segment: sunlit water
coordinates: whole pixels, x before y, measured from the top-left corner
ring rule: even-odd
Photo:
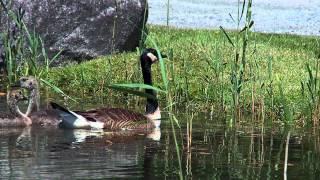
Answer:
[[[307,35],[320,35],[320,0],[253,0],[253,19],[255,23],[253,27],[254,31],[274,33],[289,33]],[[236,29],[237,25],[228,14],[230,13],[235,20],[237,19],[238,5],[238,0],[170,0],[169,17],[169,25],[171,26],[193,28],[209,28],[218,29],[220,25],[227,29]],[[167,25],[167,0],[150,0],[149,3],[150,8],[148,22],[152,24],[156,24]]]
[[[141,132],[128,131],[110,132],[91,130],[69,130],[50,128],[26,128],[22,129],[6,128],[0,129],[0,179],[94,179],[103,178],[174,179],[178,179],[179,165],[171,125],[169,119],[164,119],[161,126],[161,131]],[[196,115],[193,119],[192,140],[191,145],[188,149],[186,121],[192,116],[187,116],[181,113],[178,118],[182,127],[175,129],[181,157],[182,173],[185,178],[204,179],[284,179],[286,137],[287,139],[288,131],[277,125],[273,128],[269,127],[261,127],[257,124],[246,125],[230,128],[224,120],[219,120],[206,113]],[[288,150],[287,175],[288,179],[317,179],[319,174],[320,160],[320,141],[319,131],[310,129],[302,130],[291,129]]]

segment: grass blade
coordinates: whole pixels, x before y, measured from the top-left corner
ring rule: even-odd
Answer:
[[[219,27],[227,38],[230,44],[234,47],[235,47],[235,46],[231,39],[227,33],[221,25],[220,27]]]
[[[239,20],[240,22],[243,16],[246,2],[246,0],[244,0],[243,3],[242,10],[241,11],[241,15]]]
[[[66,94],[59,88],[48,81],[41,78],[40,80],[45,84],[51,88],[56,92],[59,93],[75,102],[78,102],[76,100]]]
[[[156,90],[154,91],[161,92],[165,93],[167,92],[156,87],[145,84],[114,84],[110,86],[113,87],[117,87],[132,88],[136,88],[149,89]]]
[[[150,94],[144,92],[131,89],[126,88],[128,87],[120,86],[116,86],[113,85],[109,86],[105,86],[108,88],[118,91],[127,93],[142,97],[144,97],[156,100],[157,99],[156,96],[154,96]]]

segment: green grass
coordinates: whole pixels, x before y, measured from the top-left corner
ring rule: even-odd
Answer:
[[[158,26],[148,26],[149,30],[149,38],[154,40],[162,52],[167,54],[171,54],[173,57],[166,61],[167,71],[171,85],[169,91],[172,92],[175,102],[181,104],[185,102],[191,102],[202,108],[208,107],[209,104],[217,105],[226,104],[227,111],[232,97],[230,91],[230,68],[234,53],[232,47],[223,33],[218,30],[199,30],[170,28]],[[267,96],[266,87],[271,81],[274,87],[274,103],[281,108],[282,98],[277,87],[280,83],[284,94],[286,98],[286,103],[298,114],[302,111],[306,100],[301,97],[301,81],[306,81],[308,77],[305,64],[308,62],[312,64],[316,61],[316,56],[315,52],[320,48],[317,45],[317,37],[255,33],[250,33],[250,40],[246,54],[249,63],[255,71],[255,77],[254,86],[257,90],[255,96],[258,102],[263,98],[267,105],[270,100]],[[111,92],[105,88],[110,84],[117,83],[142,83],[139,66],[138,52],[131,53],[123,53],[101,57],[94,60],[77,65],[61,68],[54,68],[50,70],[49,77],[53,83],[64,90],[68,94],[79,96],[78,92],[82,92],[82,95],[93,95],[97,94],[109,97]],[[246,72],[245,81],[241,94],[241,103],[243,107],[250,106],[251,92],[252,82],[248,79],[252,77]],[[165,87],[161,87],[161,80],[160,67],[158,66],[154,71],[154,78],[155,86],[165,89]],[[272,79],[269,78],[268,63],[272,58]],[[231,39],[235,38],[235,32],[228,32]],[[147,40],[147,47],[152,47],[152,42]],[[165,99],[165,94],[161,96]]]

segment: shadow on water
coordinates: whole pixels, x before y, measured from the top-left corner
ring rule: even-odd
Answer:
[[[1,160],[0,173],[3,178],[26,179],[53,179],[84,178],[127,177],[142,177],[145,175],[143,165],[144,152],[151,148],[157,148],[153,146],[158,146],[159,142],[150,140],[143,134],[130,131],[118,132],[108,132],[88,130],[67,130],[39,128],[31,127],[33,128],[15,129],[1,129],[0,146],[0,156]]]
[[[0,173],[2,178],[9,179],[59,179],[82,178],[126,178],[130,177],[139,178],[177,178],[179,169],[171,127],[169,121],[163,120],[161,128],[161,141],[155,141],[148,138],[148,133],[129,131],[111,132],[88,130],[66,130],[51,128],[0,129]],[[319,129],[285,129],[280,126],[272,127],[260,127],[256,124],[247,125],[230,128],[222,121],[215,119],[211,119],[204,115],[199,115],[193,118],[192,139],[192,144],[187,150],[187,131],[183,121],[186,117],[182,114],[179,118],[182,126],[177,135],[180,145],[183,173],[185,178],[206,179],[282,179],[285,166],[287,166],[287,179],[317,178],[319,174],[320,160],[319,156],[320,142]],[[288,159],[285,163],[286,149],[288,150]],[[286,143],[289,136],[289,144]]]

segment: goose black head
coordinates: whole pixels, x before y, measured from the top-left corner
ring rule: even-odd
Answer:
[[[30,90],[32,90],[38,88],[38,82],[36,78],[32,76],[27,76],[29,77],[24,76],[20,78],[15,84],[15,85],[12,86],[15,87],[19,87],[24,88]]]
[[[156,49],[150,48],[148,48],[144,50],[141,55],[141,61],[147,61],[144,63],[150,63],[152,64],[158,61],[160,56],[159,55]],[[162,54],[162,53],[160,54],[162,58],[166,58],[167,56]]]

